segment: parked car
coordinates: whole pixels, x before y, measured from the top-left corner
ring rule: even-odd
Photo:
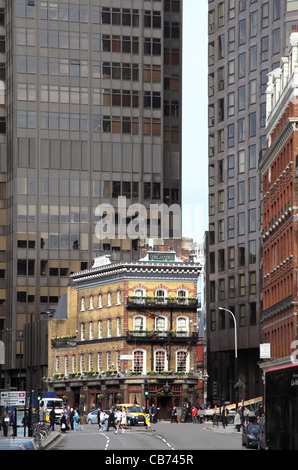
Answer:
[[[128,427],[129,426],[134,426],[138,424],[138,416],[136,416],[128,412],[128,410],[125,411],[127,411],[126,418]],[[104,411],[109,415],[110,413],[109,409]]]
[[[258,450],[266,450],[265,433],[265,418],[266,417],[262,416],[259,421],[259,425],[258,442]]]
[[[91,411],[87,416],[87,423],[90,424],[98,424],[98,410],[93,410],[95,411]],[[108,418],[108,415],[105,411],[104,413],[104,423],[106,422]]]
[[[142,423],[144,426],[145,424],[145,415],[141,406],[137,404],[130,404],[124,403],[124,404],[117,405],[121,408],[120,409],[124,407],[126,408],[127,416],[127,422],[128,426],[130,420],[130,425]],[[133,423],[132,421],[132,417],[137,418],[137,423]]]
[[[260,426],[258,423],[249,423],[248,426],[244,426],[243,428],[242,435],[242,444],[243,446],[252,447],[258,447],[258,438]]]

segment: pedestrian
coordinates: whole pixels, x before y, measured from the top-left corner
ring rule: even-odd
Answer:
[[[67,425],[68,427],[69,421],[69,413],[66,407],[64,408],[64,412],[66,420]]]
[[[118,407],[115,414],[116,428],[115,434],[117,434],[118,431],[120,427],[122,416],[121,410]]]
[[[244,410],[244,425],[247,426],[248,426],[249,422],[249,409],[247,405]]]
[[[157,421],[157,409],[154,403],[153,402],[151,409],[151,411],[152,423],[156,423]]]
[[[78,409],[76,409],[74,415],[74,430],[80,429],[80,430],[82,429],[80,423],[80,417],[78,411]]]
[[[54,431],[55,423],[55,407],[53,407],[50,412],[50,420],[51,430]]]
[[[70,410],[70,417],[69,415],[70,421],[70,425],[72,431],[74,428],[74,410],[72,407]]]
[[[198,411],[196,407],[194,405],[192,408],[192,421],[193,423],[197,423],[197,411]]]
[[[63,412],[61,417],[60,424],[60,431],[64,433],[65,431],[66,433],[67,427],[67,420],[65,412]]]
[[[235,427],[238,432],[240,432],[241,424],[241,420],[240,411],[239,407],[236,411],[236,412],[234,420]]]
[[[111,407],[109,416],[108,418],[107,431],[109,431],[109,429],[112,425],[116,431],[117,429],[115,425],[115,416],[112,408]]]
[[[172,423],[176,422],[177,424],[177,411],[175,406],[174,405],[172,412],[172,416],[171,423]]]
[[[103,412],[99,407],[98,412],[98,419],[99,431],[103,431],[105,429],[103,424],[104,418],[104,414]]]
[[[16,411],[14,408],[13,413],[13,414],[12,418],[11,423],[13,427],[13,437],[16,437],[17,435],[17,428],[16,415]]]
[[[8,429],[10,422],[10,420],[7,412],[5,411],[3,414],[2,421],[3,433],[4,437],[7,437],[8,433]]]
[[[127,423],[126,416],[127,412],[126,414],[126,407],[124,407],[122,408],[121,425],[122,433],[124,433],[124,430]]]
[[[227,413],[226,410],[225,406],[224,406],[221,414],[222,422],[224,429],[227,423],[226,420],[227,422],[226,413]]]

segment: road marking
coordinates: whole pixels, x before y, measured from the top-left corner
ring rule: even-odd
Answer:
[[[160,438],[171,450],[175,450],[171,445],[170,443],[166,441],[167,440],[162,437],[163,436],[156,435],[156,437]]]

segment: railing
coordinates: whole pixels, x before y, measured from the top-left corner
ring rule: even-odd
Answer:
[[[147,297],[129,296],[127,299],[127,307],[139,307],[144,306],[154,308],[160,308],[164,307],[180,309],[183,308],[192,309],[197,308],[198,302],[196,297],[189,297],[191,298],[183,297]]]
[[[188,331],[178,331],[168,330],[164,331],[152,330],[129,330],[127,333],[126,341],[133,341],[144,342],[153,341],[160,342],[158,341],[189,342],[197,342],[198,338],[198,333],[196,332],[189,333]]]

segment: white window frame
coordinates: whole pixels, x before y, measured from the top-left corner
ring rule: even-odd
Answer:
[[[188,336],[189,332],[189,318],[184,316],[178,316],[176,320],[176,330],[177,336]],[[183,328],[182,329],[181,324],[182,319],[185,324],[185,328]]]
[[[110,338],[112,337],[112,322],[111,318],[108,318],[107,321],[107,337]]]
[[[85,340],[85,324],[83,321],[80,326],[80,330],[81,340]]]
[[[163,300],[159,300],[155,302],[159,304],[164,304],[166,303],[167,291],[166,289],[160,288],[162,289],[157,289],[155,292],[155,297],[162,297],[165,299]],[[160,293],[163,293],[163,295],[160,295]]]
[[[134,334],[140,336],[142,336],[146,334],[146,333],[141,330],[146,330],[146,317],[141,315],[138,315],[134,317],[133,322],[133,330],[136,331]],[[139,320],[141,320],[141,324],[140,327],[138,326]],[[136,330],[140,330],[139,332]]]
[[[117,317],[117,336],[121,336],[121,317]]]
[[[178,372],[178,356],[181,352],[185,353],[186,357],[185,366],[184,372],[188,372],[189,370],[189,355],[185,349],[180,349],[176,351],[175,360],[176,363],[175,368],[176,372]]]
[[[134,301],[136,303],[145,303],[145,299],[144,298],[142,298],[146,296],[146,292],[145,290],[141,288],[138,288],[134,290],[134,297],[136,297],[137,297],[137,299],[135,298]]]
[[[133,366],[133,371],[135,371],[136,365],[135,361],[136,357],[135,354],[138,353],[142,353],[142,359],[143,363],[140,371],[142,375],[145,375],[146,373],[146,363],[147,357],[146,350],[141,349],[137,349],[133,351],[133,361],[132,368]]]
[[[98,324],[98,339],[102,339],[103,337],[102,332],[103,334],[103,323],[101,319],[99,319]]]
[[[163,371],[168,371],[168,364],[167,351],[163,349],[159,349],[155,351],[154,352],[154,371],[158,372],[157,369],[157,354],[159,353],[163,353],[164,355],[164,367]]]
[[[156,330],[158,335],[160,336],[164,336],[166,335],[167,325],[167,318],[162,316],[159,316],[155,318],[155,330]],[[157,324],[163,321],[163,328],[159,327],[161,326]]]

